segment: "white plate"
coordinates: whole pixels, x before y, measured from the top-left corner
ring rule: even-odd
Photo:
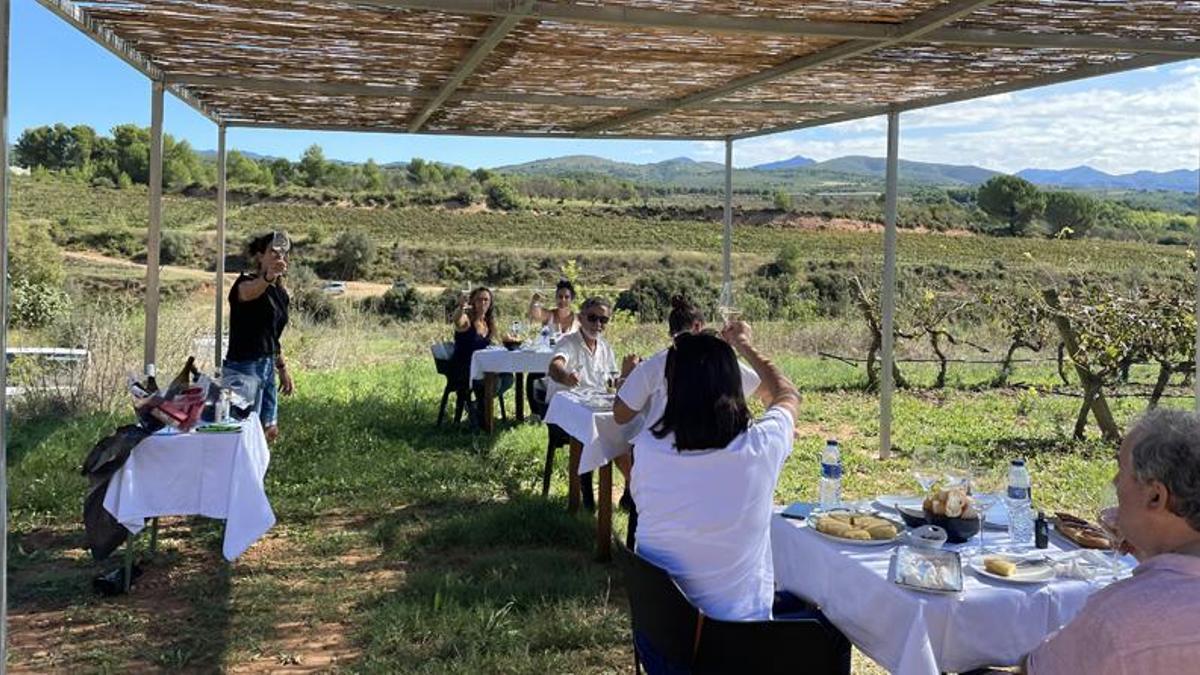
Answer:
[[[907,507],[920,511],[923,509],[923,497],[914,495],[901,495],[887,494],[876,497],[873,503],[876,507],[894,512],[897,510],[896,506]]]
[[[1003,582],[1017,584],[1038,584],[1053,580],[1056,576],[1056,572],[1052,562],[1041,566],[1026,568],[1019,567],[1012,576],[1004,576],[993,573],[985,569],[983,558],[975,557],[969,563],[972,569],[981,576]],[[1022,558],[1003,556],[1007,559],[1018,564]]]
[[[882,546],[895,544],[904,534],[905,529],[902,523],[897,523],[887,518],[897,529],[897,535],[891,539],[885,540],[866,540],[848,539],[832,535],[819,531],[816,526],[816,522],[819,518],[819,514],[813,514],[813,516],[808,518],[804,521],[805,525],[811,529],[817,535],[837,543],[855,546]]]

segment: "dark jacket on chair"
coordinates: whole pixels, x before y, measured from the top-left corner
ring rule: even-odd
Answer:
[[[97,442],[84,460],[81,473],[89,479],[89,487],[84,500],[83,515],[85,530],[85,544],[97,561],[105,559],[125,541],[129,533],[103,506],[104,500],[111,477],[123,466],[133,448],[150,434],[144,429],[135,425],[127,425],[119,428],[111,435]]]

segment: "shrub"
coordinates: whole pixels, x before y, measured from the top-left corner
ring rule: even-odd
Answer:
[[[637,316],[643,322],[665,321],[671,309],[671,300],[676,296],[682,296],[697,304],[708,316],[712,316],[718,300],[718,290],[705,275],[693,270],[672,270],[670,271],[654,271],[637,278],[628,290],[621,292],[616,302],[616,309],[628,311]]]
[[[338,307],[332,298],[317,287],[307,286],[295,289],[291,294],[292,305],[296,310],[306,315],[315,323],[336,323],[339,317]]]
[[[393,287],[384,293],[380,298],[379,311],[383,315],[404,321],[414,320],[420,313],[422,304],[420,294],[412,286],[406,286],[399,288]]]
[[[13,325],[26,328],[39,328],[48,326],[67,314],[70,308],[69,298],[62,289],[49,284],[32,282],[24,278],[15,278],[11,285],[11,316]]]
[[[161,264],[171,265],[186,260],[192,255],[192,239],[185,233],[173,230],[163,232],[160,244],[160,260]]]
[[[11,258],[9,272],[12,280],[23,279],[34,285],[44,285],[57,288],[62,286],[65,275],[61,252],[51,237],[49,224],[43,221],[14,221],[10,234],[9,250]]]
[[[334,266],[345,280],[353,280],[361,278],[373,263],[376,253],[374,242],[364,233],[345,231],[338,236],[334,248]]]
[[[487,185],[487,204],[489,208],[503,210],[507,211],[521,208],[522,204],[522,200],[518,191],[508,183],[494,179]]]

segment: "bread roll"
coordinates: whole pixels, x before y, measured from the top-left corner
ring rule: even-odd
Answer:
[[[897,533],[896,528],[890,523],[885,522],[866,528],[872,540],[889,540],[895,537]]]
[[[851,529],[841,536],[847,539],[867,541],[873,539],[872,538],[869,532],[863,529]]]
[[[984,558],[985,570],[999,576],[1010,577],[1016,572],[1016,565],[1012,562],[1003,558],[992,556],[988,556]]]

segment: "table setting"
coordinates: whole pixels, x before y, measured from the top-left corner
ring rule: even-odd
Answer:
[[[483,427],[488,432],[494,431],[494,401],[497,377],[502,373],[512,373],[515,377],[514,395],[516,400],[516,416],[519,422],[524,420],[525,375],[530,374],[546,374],[555,351],[550,340],[533,338],[522,341],[523,327],[519,322],[514,322],[508,334],[503,337],[501,345],[493,345],[473,353],[469,368],[470,381],[482,380],[484,384]]]
[[[1066,513],[1033,522],[1034,539],[1026,541],[1026,527],[1010,528],[1009,509],[1022,518],[1021,502],[1007,503],[1003,472],[925,461],[917,454],[913,472],[921,491],[913,494],[883,494],[864,501],[818,505],[794,504],[774,515],[771,526],[772,552],[776,587],[817,603],[829,619],[866,654],[894,674],[928,675],[1018,664],[1021,658],[1076,615],[1095,591],[1132,573],[1137,561],[1117,553],[1118,542],[1109,535],[1098,548],[1083,548],[1066,534],[1084,532],[1098,547],[1105,528]]]

